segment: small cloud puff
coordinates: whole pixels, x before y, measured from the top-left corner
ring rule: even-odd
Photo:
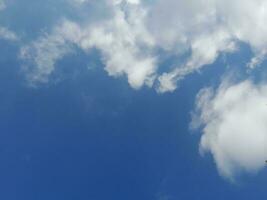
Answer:
[[[16,34],[8,29],[4,27],[0,27],[0,38],[5,40],[14,41],[18,40],[18,38]]]

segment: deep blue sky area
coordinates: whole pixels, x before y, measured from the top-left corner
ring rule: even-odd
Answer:
[[[202,87],[213,85],[218,85],[225,65],[221,56],[213,65],[197,74],[192,75],[182,82],[179,89],[173,93],[159,94],[153,90],[146,88],[137,91],[129,87],[123,78],[117,79],[107,76],[99,59],[96,52],[92,52],[89,58],[81,53],[68,56],[57,64],[60,66],[54,74],[59,80],[33,88],[29,87],[25,82],[17,55],[17,46],[1,41],[0,48],[1,54],[0,67],[0,199],[7,200],[135,200],[223,199],[265,199],[267,195],[266,190],[266,170],[254,177],[247,177],[240,180],[236,183],[230,183],[219,176],[212,159],[209,155],[203,158],[198,154],[198,144],[201,133],[189,131],[189,124],[191,120],[190,112],[194,109],[195,96]],[[236,65],[239,57],[251,53],[245,49],[227,59]],[[94,65],[99,66],[87,69],[88,60]],[[236,70],[240,72],[242,79],[242,70],[237,65]]]

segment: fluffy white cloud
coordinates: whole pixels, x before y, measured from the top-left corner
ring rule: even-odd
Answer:
[[[172,0],[159,0],[154,9],[154,13],[161,13],[155,17],[150,17],[150,23],[154,31],[158,41],[160,41],[161,45],[167,49],[172,51],[177,48],[181,47],[190,49],[191,53],[186,63],[170,72],[166,73],[159,77],[160,85],[158,90],[162,92],[169,91],[173,91],[177,86],[177,81],[182,80],[186,75],[195,71],[208,64],[212,64],[221,52],[230,51],[235,49],[234,45],[239,41],[244,42],[250,45],[256,56],[248,64],[249,68],[253,68],[262,62],[265,58],[267,46],[267,30],[264,24],[267,18],[267,2],[264,0],[249,1],[235,0],[212,0],[190,1],[182,0],[178,1]]]
[[[65,20],[53,30],[51,34],[42,36],[31,44],[21,49],[21,54],[23,58],[28,58],[33,61],[36,67],[30,71],[31,77],[31,81],[41,81],[47,79],[47,76],[53,72],[56,61],[67,53],[70,45],[71,44],[75,45],[84,50],[88,51],[93,48],[99,49],[102,54],[102,59],[106,66],[105,68],[109,75],[114,76],[126,75],[131,86],[135,88],[138,88],[145,84],[150,86],[153,81],[156,68],[156,59],[152,56],[150,52],[154,44],[154,42],[145,28],[143,19],[146,15],[146,11],[143,9],[137,6],[138,1],[128,1],[129,4],[125,5],[122,9],[121,3],[115,0],[110,6],[112,13],[112,18],[99,21],[97,24],[92,23],[80,24],[66,20]]]
[[[249,81],[245,81],[238,84],[231,84],[227,81],[226,81],[215,91],[210,88],[203,89],[198,95],[197,102],[197,110],[198,114],[193,121],[192,124],[195,128],[202,124],[203,128],[203,134],[201,140],[200,147],[201,153],[210,152],[214,158],[218,169],[221,175],[231,179],[241,172],[247,172],[252,173],[256,172],[264,167],[267,156],[267,106],[266,102],[267,96],[267,84],[257,85]]]
[[[255,55],[248,65],[251,69],[258,65],[265,59],[267,50],[267,29],[265,25],[267,18],[267,2],[263,0],[248,1],[236,0],[161,0],[153,1],[129,0],[68,0],[81,7],[98,5],[97,9],[103,11],[97,13],[97,17],[87,16],[83,20],[73,22],[66,20],[52,30],[48,35],[42,36],[28,46],[28,52],[23,48],[24,55],[30,52],[39,52],[34,56],[30,56],[36,67],[35,73],[43,73],[37,71],[49,68],[37,59],[47,56],[47,51],[58,50],[50,61],[49,70],[45,73],[47,77],[53,71],[55,62],[65,54],[61,51],[64,45],[69,47],[71,43],[86,51],[95,48],[100,50],[106,71],[112,76],[126,75],[131,86],[135,88],[139,88],[144,85],[152,86],[155,81],[159,92],[175,91],[178,82],[189,74],[201,69],[202,67],[213,63],[221,53],[234,51],[238,42],[248,43]],[[158,73],[157,69],[162,66],[157,66],[160,56],[156,53],[159,49],[178,57],[188,55],[184,62],[169,72],[161,69],[162,74]],[[64,40],[59,45],[57,40],[53,46],[52,42],[55,37]],[[87,10],[80,9],[77,15]],[[43,45],[37,45],[41,40]],[[46,48],[44,40],[48,43]],[[68,37],[74,33],[74,37]],[[50,46],[52,50],[47,50]],[[46,49],[43,53],[41,49]]]
[[[235,45],[230,36],[227,32],[218,28],[215,32],[210,33],[207,35],[199,36],[194,40],[192,42],[190,47],[192,52],[190,57],[186,63],[182,66],[177,67],[172,71],[168,73],[165,73],[158,78],[160,83],[158,90],[160,92],[174,91],[177,87],[177,82],[183,79],[187,75],[194,72],[194,71],[198,70],[205,65],[213,63],[217,57],[220,52],[230,52],[235,50]]]

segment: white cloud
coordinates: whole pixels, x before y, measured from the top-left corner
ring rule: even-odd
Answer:
[[[251,69],[255,69],[253,68],[258,67],[266,58],[266,54],[267,56],[266,50],[263,50],[259,53],[254,57],[253,57],[249,63],[247,63],[247,67],[249,67]]]
[[[174,91],[177,87],[177,82],[183,79],[186,75],[190,74],[206,65],[211,64],[214,62],[220,52],[230,52],[235,50],[235,45],[230,36],[228,32],[225,31],[218,28],[217,30],[213,32],[203,36],[199,36],[194,40],[191,41],[191,49],[192,53],[185,65],[176,68],[172,71],[168,73],[165,73],[159,77],[160,84],[158,90],[161,93],[169,91]]]
[[[113,15],[111,19],[106,20],[99,22],[96,24],[80,24],[66,20],[59,26],[55,28],[51,34],[42,36],[31,44],[23,48],[21,52],[23,58],[29,58],[34,62],[35,68],[29,72],[31,74],[30,81],[35,82],[46,80],[49,75],[53,72],[56,61],[67,53],[66,48],[70,44],[74,44],[84,50],[88,51],[93,48],[99,49],[102,55],[102,59],[106,66],[105,68],[109,75],[114,76],[127,75],[129,84],[134,88],[139,88],[145,84],[151,87],[156,69],[156,59],[150,54],[150,50],[153,46],[154,42],[145,28],[143,22],[143,18],[146,14],[145,10],[135,6],[139,2],[137,1],[130,2],[122,9],[120,4],[117,5],[118,2],[114,2],[110,9],[113,9]]]
[[[241,172],[255,173],[256,172],[264,167],[267,154],[267,106],[266,102],[267,96],[267,84],[256,85],[250,81],[245,81],[238,84],[231,84],[226,80],[215,92],[210,88],[203,89],[198,95],[197,102],[196,100],[197,106],[198,116],[194,118],[192,124],[195,128],[203,124],[203,134],[201,138],[200,147],[201,153],[210,152],[213,156],[220,174],[225,177],[232,179]]]
[[[213,63],[221,52],[230,51],[234,50],[234,44],[238,41],[244,42],[250,45],[256,56],[251,61],[248,66],[252,68],[258,64],[264,59],[267,46],[267,30],[265,24],[267,17],[267,2],[264,0],[249,1],[233,0],[217,0],[195,1],[179,0],[181,1],[169,0],[159,0],[154,9],[155,17],[150,17],[150,23],[157,39],[164,48],[172,51],[179,47],[190,49],[192,53],[185,64],[176,68],[172,71],[159,77],[160,84],[159,91],[163,92],[176,90],[177,81],[183,79],[186,75],[198,70],[204,66]],[[161,14],[156,15],[157,12]]]
[[[86,32],[85,37],[81,40],[79,45],[84,49],[90,49],[94,47],[98,49],[102,52],[103,59],[106,65],[105,69],[110,75],[115,76],[126,74],[130,85],[135,88],[139,88],[144,84],[150,85],[154,75],[156,67],[155,63],[156,61],[154,57],[149,52],[150,48],[154,46],[154,41],[147,32],[143,23],[143,18],[146,14],[145,11],[133,5],[127,5],[129,6],[123,9],[127,9],[127,14],[118,6],[114,6],[114,15],[112,19],[104,22],[94,27],[92,27]]]
[[[0,38],[3,39],[13,41],[17,40],[18,38],[16,34],[8,29],[4,27],[0,27]]]
[[[60,46],[71,43],[88,52],[91,48],[96,48],[100,50],[105,67],[109,75],[117,77],[117,76],[126,75],[131,86],[138,89],[144,85],[152,86],[156,79],[159,84],[157,90],[161,92],[174,91],[177,87],[177,82],[183,79],[189,74],[201,69],[202,67],[213,63],[221,53],[234,51],[238,41],[247,43],[255,54],[248,66],[252,68],[260,64],[265,58],[267,50],[267,30],[265,23],[267,20],[267,2],[263,0],[248,1],[236,0],[160,0],[147,2],[139,0],[114,0],[110,1],[106,0],[97,1],[93,0],[68,0],[82,7],[89,3],[91,7],[95,5],[101,12],[97,12],[97,17],[90,18],[85,14],[86,18],[80,21],[72,22],[66,20],[56,27],[55,26],[48,36],[41,36],[35,43],[42,40],[43,37],[48,38],[61,37],[64,41]],[[157,64],[160,56],[155,52],[159,49],[172,54],[181,57],[188,55],[184,62],[169,72],[162,69],[163,73],[158,73],[158,68]],[[55,56],[52,60],[49,73],[45,73],[47,77],[53,71],[55,62],[62,57],[62,52],[59,56]],[[41,62],[36,65],[38,59],[33,59],[37,69],[42,70]],[[74,37],[69,38],[68,34],[73,34],[72,32],[80,33]],[[73,24],[72,28],[66,29],[67,24]],[[40,55],[36,55],[37,58],[41,58],[42,51],[38,51]],[[47,40],[48,46],[52,46],[51,40]],[[28,48],[38,48],[38,45],[33,45]],[[87,12],[83,9],[78,12]],[[57,51],[57,47],[51,48]],[[104,6],[102,10],[98,8]],[[58,45],[56,41],[54,46]]]

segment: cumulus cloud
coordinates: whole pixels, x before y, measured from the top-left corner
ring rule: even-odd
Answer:
[[[35,73],[42,74],[43,68],[50,70],[43,74],[48,77],[54,70],[56,61],[61,58],[66,52],[62,52],[63,46],[73,44],[87,52],[93,48],[100,50],[105,68],[109,75],[116,77],[121,76],[127,76],[129,84],[136,89],[146,85],[150,86],[154,85],[159,92],[175,91],[177,84],[189,74],[202,69],[202,67],[213,63],[221,53],[235,51],[239,42],[244,42],[250,46],[255,55],[247,65],[251,69],[259,65],[265,59],[267,50],[267,29],[265,25],[267,18],[267,2],[263,0],[248,1],[236,0],[161,0],[153,1],[131,0],[68,0],[81,7],[98,5],[97,9],[102,10],[96,16],[86,17],[79,21],[63,20],[46,35],[42,36],[28,45],[26,52],[24,47],[22,52],[32,58],[32,65],[36,66]],[[174,55],[179,59],[186,55],[185,61],[170,71],[159,69],[160,57],[158,50]],[[48,67],[37,60],[47,56],[47,51],[56,51]],[[61,38],[62,42],[58,43],[57,39],[53,45],[54,38]],[[77,10],[78,16],[87,10]],[[34,56],[29,54],[31,52],[39,52]],[[75,37],[68,37],[76,32]],[[42,40],[42,45],[36,44]]]
[[[202,89],[198,95],[196,106],[197,114],[192,122],[192,126],[195,128],[201,125],[203,128],[203,133],[200,144],[200,150],[202,153],[209,152],[212,154],[220,174],[225,177],[232,179],[241,172],[255,173],[264,167],[267,154],[267,108],[266,104],[267,94],[267,84],[263,84],[257,85],[250,81],[246,81],[236,84],[232,84],[228,81],[224,81],[216,91],[210,88]]]

